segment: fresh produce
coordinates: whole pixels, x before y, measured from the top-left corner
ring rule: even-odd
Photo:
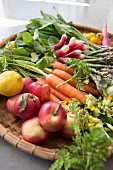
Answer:
[[[40,82],[37,81],[32,83],[31,83],[28,88],[28,92],[33,94],[38,97],[41,103],[43,103],[47,101],[49,101],[50,97],[50,88],[48,84],[46,83],[47,84],[44,83],[43,85],[43,83],[39,81]]]
[[[54,61],[53,64],[53,69],[57,69],[65,71],[70,74],[73,75],[74,71],[73,68],[69,67],[66,67],[65,65],[58,61]]]
[[[61,37],[60,41],[56,44],[54,46],[55,51],[56,50],[64,46],[67,40],[67,35],[65,34],[64,33]]]
[[[60,85],[58,84],[64,84],[60,86],[57,88],[61,93],[63,93],[65,95],[70,97],[71,98],[75,98],[81,101],[85,101],[85,96],[87,93],[81,91],[75,88],[67,83],[63,83],[65,82],[60,78],[53,74],[49,74],[46,78],[47,83],[48,83],[51,87],[56,88],[56,86]]]
[[[111,46],[109,41],[109,37],[107,29],[107,20],[106,20],[103,27],[102,32],[103,37],[102,42],[103,47],[104,46],[109,46],[107,47]]]
[[[60,132],[60,133],[64,138],[68,139],[72,139],[72,137],[76,135],[76,131],[75,133],[73,129],[71,126],[73,125],[74,121],[74,116],[75,116],[77,115],[70,113],[72,112],[67,112],[67,120],[64,127],[63,128]]]
[[[59,100],[56,96],[51,93],[50,94],[50,101],[60,102],[60,98]]]
[[[103,37],[102,33],[84,33],[84,34],[89,41],[95,44],[102,45]]]
[[[71,168],[78,169],[103,169],[104,163],[112,151],[108,148],[113,148],[113,107],[112,109],[113,101],[112,96],[113,76],[113,47],[105,46],[101,44],[105,37],[105,42],[108,42],[108,37],[99,32],[98,34],[90,33],[85,37],[82,32],[80,32],[72,22],[66,22],[58,12],[56,18],[41,11],[42,18],[32,18],[27,26],[27,31],[18,34],[15,40],[11,43],[6,44],[5,48],[0,50],[0,73],[1,73],[7,70],[12,70],[16,71],[24,77],[31,77],[35,82],[41,78],[45,79],[40,81],[43,85],[48,83],[51,89],[48,102],[52,102],[52,107],[54,111],[53,104],[55,100],[57,102],[57,106],[62,107],[58,104],[62,99],[62,106],[65,112],[70,112],[77,115],[73,119],[74,121],[71,126],[72,131],[76,132],[72,139],[74,144],[70,146],[63,145],[63,149],[54,150],[59,153],[60,157],[58,158],[50,169],[54,170],[63,168],[67,170]],[[43,114],[46,109],[46,103],[43,103],[40,109],[37,110],[37,119],[40,111],[42,123],[47,117],[55,119],[53,125],[55,125],[55,121],[58,116],[51,116],[49,109],[48,110],[45,117],[42,113],[41,109],[43,106]],[[57,129],[54,129],[53,126],[49,126],[48,119],[46,122],[47,127],[52,133],[57,130],[61,132],[66,124],[67,121],[57,121]],[[28,136],[35,133],[35,130],[27,131],[27,127],[25,131]],[[56,76],[56,69],[63,73]],[[81,50],[79,54],[74,55],[75,50]],[[64,74],[64,72],[68,72],[68,76]],[[58,124],[63,123],[62,127]],[[63,102],[66,104],[64,108]],[[86,94],[86,89],[89,90]],[[44,125],[43,129],[44,131],[45,124]],[[26,95],[26,93],[22,95]]]
[[[52,88],[54,87],[50,87],[51,93],[57,97],[62,101],[66,100],[67,101],[71,100],[70,99],[70,98],[65,95],[57,90],[57,89]]]
[[[62,104],[54,101],[49,101],[45,103],[41,106],[41,107],[38,115],[40,123],[41,123],[42,127],[46,130],[50,132],[56,132],[60,130],[64,127],[65,124],[67,119],[66,111],[64,109],[61,105]]]
[[[68,51],[69,50],[69,46],[68,45],[64,45],[61,49],[57,50],[55,54],[57,57],[61,57],[65,55]]]
[[[22,125],[22,135],[23,139],[31,143],[40,145],[42,144],[47,140],[49,133],[43,129],[39,121],[39,118],[37,117],[33,117],[33,118],[26,120]]]
[[[70,38],[69,44],[69,48],[68,53],[73,51],[75,49],[79,49],[82,45],[82,49],[80,50],[85,51],[88,47],[88,45],[86,49],[86,45],[84,43],[84,41],[75,39],[75,41],[72,39],[75,37],[71,37],[73,38]]]
[[[14,106],[17,99],[21,94],[17,94],[19,95],[16,95],[12,97],[8,98],[8,99],[6,103],[6,107],[9,113],[10,113],[14,116],[17,116],[14,110]]]
[[[76,87],[77,83],[74,81],[74,77],[72,76],[68,73],[62,70],[55,69],[53,72],[53,74],[68,82],[68,83],[74,87]],[[95,89],[89,85],[84,83],[80,84],[83,85],[83,89],[86,93],[90,93],[94,95],[95,97],[95,95],[98,96],[99,96],[99,91],[96,89]]]
[[[31,78],[27,77],[26,77],[24,78],[23,79],[23,88],[21,92],[21,93],[25,93],[28,92],[28,88],[31,83],[33,83],[33,80]]]
[[[38,114],[40,107],[40,101],[38,97],[30,93],[24,93],[20,95],[17,99],[14,105],[14,111],[16,115],[23,119],[28,119],[33,117],[37,115],[38,115]]]
[[[16,95],[20,93],[23,87],[23,81],[22,76],[18,73],[14,71],[4,71],[4,72],[0,74],[0,94],[4,96],[10,97]]]

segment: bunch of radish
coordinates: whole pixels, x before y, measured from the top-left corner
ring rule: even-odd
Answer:
[[[76,39],[75,37],[71,37],[69,41],[68,38],[66,34],[63,34],[61,37],[60,41],[56,44],[53,46],[55,51],[55,55],[58,57],[61,62],[65,62],[67,59],[72,58],[84,59],[85,55],[88,51],[88,47],[84,42],[84,41]]]

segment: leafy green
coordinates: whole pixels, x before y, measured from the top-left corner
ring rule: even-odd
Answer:
[[[48,66],[48,59],[47,61],[46,57],[44,57],[39,60],[38,61],[36,64],[36,65],[39,69],[43,69],[42,70]]]
[[[70,67],[74,69],[74,74],[72,78],[77,84],[76,87],[81,90],[84,90],[82,82],[83,84],[83,82],[87,84],[88,84],[89,80],[89,77],[92,71],[90,66],[83,60],[75,59],[76,58],[71,58],[67,60],[66,60],[65,64],[69,69]]]
[[[64,167],[65,170],[69,170],[70,168],[82,170],[103,170],[106,159],[108,158],[112,151],[111,152],[110,148],[113,147],[113,140],[107,133],[103,127],[92,127],[87,130],[85,129],[85,125],[88,124],[88,118],[89,114],[87,110],[81,108],[82,105],[83,107],[83,103],[80,104],[80,107],[76,100],[73,100],[69,107],[70,111],[74,114],[76,113],[76,115],[74,118],[74,122],[72,126],[72,127],[75,132],[75,136],[71,139],[73,139],[73,145],[69,146],[65,145],[64,144],[62,149],[58,149],[54,150],[59,154],[59,158],[53,163],[49,170],[54,170],[61,169]]]

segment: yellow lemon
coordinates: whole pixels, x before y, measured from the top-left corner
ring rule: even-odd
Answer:
[[[18,73],[14,71],[6,71],[0,74],[0,94],[4,96],[9,97],[14,96],[20,93],[23,87],[23,81],[22,76]]]

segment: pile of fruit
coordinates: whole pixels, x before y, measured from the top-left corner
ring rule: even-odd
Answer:
[[[103,39],[102,33],[95,33],[97,34],[93,33],[84,33],[84,34],[89,41],[95,44],[102,45],[102,37]]]
[[[48,137],[51,132],[55,132],[60,131],[61,135],[67,138],[71,138],[74,134],[73,130],[69,127],[69,123],[73,121],[68,121],[71,119],[66,111],[62,106],[62,102],[58,102],[51,100],[50,96],[51,94],[50,90],[51,92],[50,86],[46,83],[45,79],[40,78],[36,81],[34,81],[30,78],[22,78],[22,76],[16,72],[14,71],[4,71],[0,76],[0,80],[3,80],[0,82],[1,90],[1,94],[8,97],[6,104],[7,109],[13,116],[17,116],[25,120],[22,126],[22,133],[23,139],[29,142],[36,144],[43,144]],[[10,82],[10,84],[7,83]]]
[[[19,33],[14,41],[8,42],[4,48],[0,52],[0,94],[4,96],[8,97],[6,105],[7,109],[13,116],[17,116],[24,120],[22,127],[22,135],[24,140],[39,145],[43,144],[48,138],[50,133],[57,132],[65,138],[73,140],[74,145],[70,146],[64,146],[64,149],[55,151],[61,156],[52,167],[52,170],[54,170],[64,166],[66,169],[73,168],[84,169],[88,168],[97,169],[104,166],[104,161],[108,158],[110,150],[109,149],[113,144],[113,94],[113,48],[110,43],[106,23],[102,32],[97,34],[92,33],[84,34],[77,30],[72,22],[67,23],[59,13],[56,18],[41,11],[43,18],[32,19],[27,26],[27,31]],[[85,156],[80,156],[85,154]]]

